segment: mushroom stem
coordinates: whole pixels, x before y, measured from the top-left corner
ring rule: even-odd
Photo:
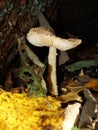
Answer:
[[[57,82],[56,69],[56,57],[57,53],[56,52],[56,48],[54,47],[50,47],[49,49],[48,62],[49,65],[48,68],[49,66],[48,70],[48,74],[49,78],[48,76],[49,84],[49,88],[50,86],[52,90],[51,93],[56,96],[58,95],[58,89]]]

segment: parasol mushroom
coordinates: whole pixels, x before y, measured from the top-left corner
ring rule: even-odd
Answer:
[[[34,28],[30,29],[30,30],[27,35],[27,39],[32,45],[40,47],[45,46],[49,47],[48,63],[49,65],[49,81],[51,85],[52,91],[51,93],[56,96],[58,95],[58,89],[56,75],[56,58],[57,52],[56,54],[56,49],[58,49],[62,51],[64,51],[74,48],[80,44],[81,42],[81,40],[79,39],[69,38],[71,39],[64,39],[56,36],[54,32],[50,29],[43,27],[36,27],[38,28]]]

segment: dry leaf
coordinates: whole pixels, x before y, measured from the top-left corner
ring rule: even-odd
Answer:
[[[7,78],[5,82],[4,88],[6,91],[10,91],[13,86],[12,78],[11,73],[9,73]]]
[[[58,99],[59,97],[59,101],[60,99],[62,103],[66,103],[72,101],[77,101],[82,102],[82,100],[80,96],[79,96],[77,92],[70,92],[64,95],[59,96]]]
[[[80,129],[82,127],[83,128],[87,127],[85,128],[90,128],[94,130],[95,130],[94,122],[95,122],[97,116],[98,110],[98,106],[97,102],[91,93],[88,89],[84,89],[84,95],[86,99],[86,101],[83,107],[81,114],[79,124]]]
[[[98,91],[98,79],[92,79],[87,83],[85,84],[86,88],[92,89]]]

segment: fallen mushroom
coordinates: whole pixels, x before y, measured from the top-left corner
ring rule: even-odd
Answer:
[[[30,29],[30,30],[27,35],[27,39],[32,45],[42,47],[42,46],[46,46],[49,47],[48,63],[49,65],[49,80],[48,78],[50,86],[52,89],[51,93],[56,96],[58,95],[58,89],[56,75],[56,54],[57,56],[56,49],[58,49],[64,51],[74,48],[80,44],[81,42],[81,40],[79,39],[72,39],[74,38],[66,39],[60,38],[56,36],[55,37],[55,33],[49,29],[44,27],[36,27],[38,28],[34,28]]]

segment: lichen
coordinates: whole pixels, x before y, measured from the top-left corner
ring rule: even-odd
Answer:
[[[42,81],[42,77],[39,76],[35,74],[35,73],[31,67],[22,66],[21,68],[20,66],[20,71],[19,76],[24,82],[27,87],[27,95],[30,96],[38,96],[36,97],[46,96],[46,86]]]
[[[29,0],[29,4],[28,4],[30,9],[31,9],[31,11],[33,14],[37,14],[37,13],[42,12],[45,10],[45,8],[48,8],[52,4],[53,0],[35,0],[32,2],[32,0]],[[32,3],[33,3],[33,4]]]

